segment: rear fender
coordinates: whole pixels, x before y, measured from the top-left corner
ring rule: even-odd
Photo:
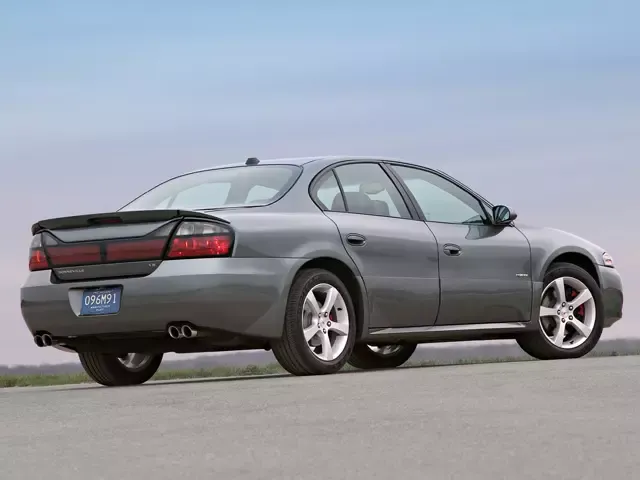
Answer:
[[[225,212],[225,218],[229,219],[234,229],[236,242],[234,257],[253,258],[257,257],[294,259],[295,262],[280,285],[281,297],[277,303],[277,310],[269,313],[270,320],[278,322],[278,331],[281,331],[290,289],[297,274],[307,263],[321,259],[330,259],[341,263],[351,271],[357,281],[360,292],[360,302],[363,306],[362,319],[363,331],[367,331],[369,314],[367,290],[357,267],[345,249],[336,225],[323,212],[287,213],[264,211],[254,213],[246,211]]]

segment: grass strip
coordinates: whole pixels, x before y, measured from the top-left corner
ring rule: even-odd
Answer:
[[[250,365],[242,367],[234,367],[224,366],[195,369],[159,370],[152,380],[158,381],[215,378],[236,377],[282,374],[287,373],[276,363],[264,365]],[[41,374],[19,375],[0,375],[0,388],[55,386],[94,383],[85,373],[74,373],[72,374]],[[402,367],[417,367],[478,364],[531,361],[530,357],[510,357],[471,359],[462,359],[454,361],[437,360],[418,362],[409,362]],[[640,352],[593,352],[587,357],[602,357],[640,355]],[[353,367],[346,365],[342,371],[354,371]]]

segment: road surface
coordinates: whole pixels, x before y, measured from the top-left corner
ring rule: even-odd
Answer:
[[[599,479],[631,479],[640,476],[640,357],[615,357],[553,362],[532,362],[400,369],[382,372],[361,372],[309,378],[282,377],[261,379],[159,383],[127,388],[78,387],[0,390],[0,478],[8,480],[34,478],[77,480],[119,479],[288,479],[341,480],[381,478],[390,479]]]

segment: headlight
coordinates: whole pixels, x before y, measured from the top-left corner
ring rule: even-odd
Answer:
[[[610,267],[614,267],[614,262],[612,256],[606,252],[602,254],[603,260],[603,264],[606,266]]]

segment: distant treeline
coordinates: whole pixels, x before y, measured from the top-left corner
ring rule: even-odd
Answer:
[[[412,357],[411,362],[435,361],[440,362],[455,362],[459,360],[515,358],[530,358],[513,342],[503,343],[483,342],[463,345],[452,343],[447,345],[427,346],[421,346]],[[264,365],[277,362],[272,353],[265,351],[246,351],[229,353],[213,356],[204,356],[188,359],[165,360],[160,370],[186,370],[227,366],[241,367],[249,365]],[[34,365],[0,366],[0,375],[61,374],[68,374],[82,372],[82,368],[77,361],[53,365]],[[640,338],[627,339],[602,340],[591,354],[617,354],[621,355],[640,354]],[[74,358],[73,354],[69,354],[70,359]]]

